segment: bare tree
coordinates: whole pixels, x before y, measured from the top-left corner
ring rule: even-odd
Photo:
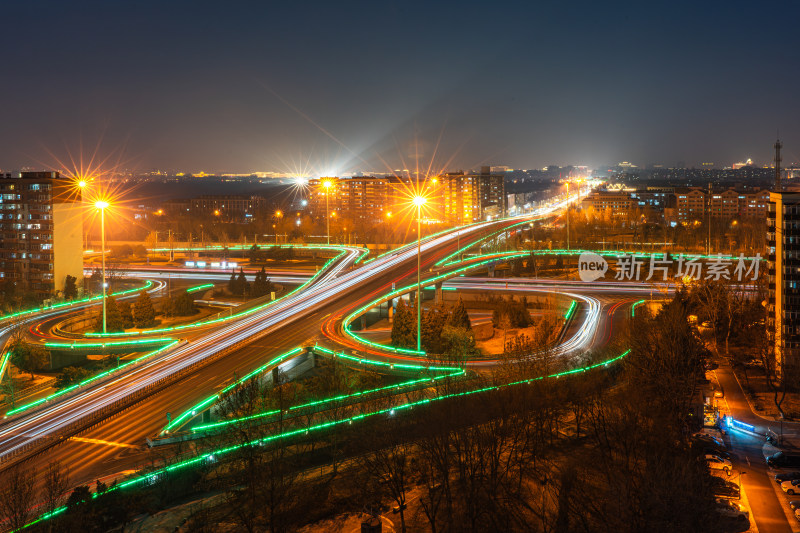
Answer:
[[[361,461],[364,469],[374,477],[380,480],[391,497],[397,503],[400,519],[402,532],[406,532],[406,520],[405,515],[406,497],[409,486],[409,481],[412,471],[410,464],[411,446],[401,433],[397,431],[397,425],[388,424],[394,427],[386,427],[373,432],[373,435],[379,435],[378,439],[382,441],[373,443],[377,449],[363,457]]]
[[[6,522],[11,530],[18,530],[25,526],[34,513],[32,507],[34,503],[36,472],[25,468],[20,465],[16,465],[5,471],[0,481],[2,485],[0,489],[0,512],[5,518]]]
[[[69,471],[68,467],[62,467],[59,461],[49,462],[43,476],[44,490],[44,509],[46,514],[51,514],[65,503],[69,486]],[[53,532],[53,521],[48,521],[50,531]]]

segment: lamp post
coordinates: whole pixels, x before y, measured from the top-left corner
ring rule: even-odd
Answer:
[[[109,207],[109,202],[102,200],[95,201],[95,207],[100,210],[101,216],[101,251],[102,273],[102,320],[103,334],[107,334],[107,313],[106,290],[106,277],[105,254],[105,232],[104,215],[105,209]]]
[[[567,244],[566,248],[568,252],[570,248],[569,235],[569,214],[570,206],[569,187],[570,183],[568,180],[566,184],[567,188],[567,199],[566,220],[567,240]]]
[[[88,183],[85,179],[81,179],[77,181],[77,186],[80,191],[81,195],[81,201],[83,204],[83,193],[88,184]],[[88,249],[89,245],[88,232],[88,228],[83,228],[85,229],[83,237],[85,237],[83,247],[84,245],[84,250]]]
[[[418,245],[418,256],[417,289],[417,351],[421,351],[421,304],[422,300],[421,295],[421,208],[426,202],[426,198],[418,195],[413,198],[413,202],[417,209],[417,223]]]
[[[281,210],[277,210],[275,213],[276,224],[273,224],[273,228],[275,229],[275,241],[276,247],[278,244],[278,236],[277,225],[278,221],[282,218],[283,214]]]
[[[332,185],[331,180],[325,180],[322,182],[325,189],[326,205],[326,224],[327,244],[330,245],[330,226],[329,203],[329,192]]]

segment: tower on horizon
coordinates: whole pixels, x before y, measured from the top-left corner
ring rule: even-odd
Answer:
[[[782,192],[781,175],[781,171],[780,167],[781,163],[781,157],[780,153],[782,146],[781,140],[777,139],[774,145],[775,153],[775,192]]]

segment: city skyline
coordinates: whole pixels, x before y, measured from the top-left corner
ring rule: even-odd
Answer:
[[[0,90],[2,101],[15,103],[1,110],[0,164],[4,170],[57,167],[57,161],[100,143],[101,155],[119,152],[122,166],[143,171],[155,168],[180,168],[192,171],[243,173],[259,170],[309,175],[343,175],[365,169],[390,171],[399,167],[476,168],[486,164],[535,169],[548,165],[584,164],[593,167],[623,160],[672,166],[683,160],[689,165],[711,160],[722,166],[751,157],[756,163],[771,161],[771,144],[777,134],[784,140],[786,163],[800,160],[799,140],[792,128],[800,114],[791,104],[798,75],[789,69],[799,54],[791,42],[794,5],[777,6],[776,12],[747,5],[661,10],[654,6],[603,6],[572,2],[568,7],[510,6],[489,10],[478,3],[429,6],[412,3],[371,5],[345,10],[320,4],[309,10],[293,6],[227,7],[220,11],[208,3],[139,3],[135,8],[93,2],[66,6],[43,1],[5,6],[7,48],[2,52],[7,82]],[[53,38],[30,39],[31,30]]]

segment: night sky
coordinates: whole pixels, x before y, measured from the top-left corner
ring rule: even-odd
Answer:
[[[1,4],[0,100],[0,169],[55,167],[68,156],[99,154],[113,164],[142,171],[157,169],[216,172],[272,171],[313,175],[412,168],[457,169],[490,164],[524,168],[571,164],[601,165],[626,160],[640,165],[715,162],[719,167],[750,157],[757,163],[769,163],[777,130],[784,142],[786,163],[800,160],[800,2],[489,2],[339,2],[67,1],[5,0]]]

